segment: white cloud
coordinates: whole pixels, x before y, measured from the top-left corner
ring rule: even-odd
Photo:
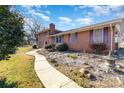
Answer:
[[[108,15],[112,13],[114,11],[115,12],[119,12],[122,8],[123,7],[118,5],[117,7],[117,5],[111,6],[105,6],[101,5],[103,6],[88,6],[91,7],[93,9],[93,13],[92,11],[93,15],[94,13],[98,16],[102,16],[100,15],[104,16],[102,15]]]
[[[98,16],[103,15],[106,15],[110,13],[110,8],[106,6],[90,6],[93,10],[93,15],[94,13]]]
[[[76,19],[76,22],[80,24],[88,25],[92,23],[94,21],[90,18],[80,18]]]
[[[46,21],[50,21],[50,17],[45,15],[41,13],[42,14],[40,14],[42,18]]]
[[[96,11],[97,15],[104,15],[109,14],[114,11],[119,11],[120,10],[122,6],[116,6],[118,5],[114,6],[91,6],[93,9],[95,13]]]
[[[86,5],[83,5],[79,6],[79,9],[83,9],[89,7]]]
[[[124,18],[124,12],[120,12],[119,14],[118,12],[115,16],[120,18]]]
[[[47,8],[47,5],[43,5],[44,8]]]
[[[67,17],[58,17],[58,18],[60,21],[60,23],[68,24],[72,22],[72,19],[71,19]]]
[[[32,9],[33,5],[21,5],[21,7],[27,9],[28,10]]]
[[[109,6],[110,9],[114,11],[118,11],[122,9],[123,6],[121,5],[113,5]]]
[[[82,5],[80,6],[76,6],[74,7],[74,11],[77,11],[81,9],[82,11],[83,9],[89,7],[86,5]]]
[[[21,5],[21,7],[28,9],[32,9],[34,6],[36,9],[40,9],[40,8],[45,6],[37,5]]]
[[[29,13],[36,16],[39,16],[46,21],[50,21],[50,17],[43,14],[44,13],[37,12],[34,10],[30,10]]]
[[[47,7],[47,6],[33,5],[22,5],[21,7],[27,10],[25,13],[26,15],[26,13],[31,15],[29,16],[35,17],[36,16],[40,16],[43,20],[48,21],[50,21],[50,17],[45,15],[43,12],[43,11],[40,10],[41,7]],[[50,12],[49,11],[45,11],[45,12],[50,14]],[[33,8],[34,6],[36,9],[35,11]]]
[[[51,12],[47,10],[46,12],[47,14],[51,14]]]
[[[108,15],[112,13],[113,12],[119,12],[122,8],[124,6],[116,5],[106,5],[108,6],[104,5],[88,5],[90,6],[86,5],[84,5],[76,7],[73,9],[78,10],[79,9],[84,10],[86,8],[90,8],[92,11],[89,13],[86,14],[89,16],[94,16],[92,15],[96,16],[94,15],[98,16],[102,16],[100,15],[104,16],[102,15]]]

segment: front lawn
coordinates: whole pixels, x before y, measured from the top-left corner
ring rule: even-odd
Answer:
[[[44,87],[43,84],[42,85],[36,74],[34,70],[34,58],[25,54],[26,52],[31,50],[32,48],[28,46],[29,47],[21,47],[17,50],[16,54],[12,54],[10,59],[8,60],[4,60],[0,61],[0,87],[10,87],[25,88],[38,88],[42,87],[40,88]]]

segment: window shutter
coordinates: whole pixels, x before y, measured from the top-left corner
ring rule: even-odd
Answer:
[[[104,30],[104,36],[103,37],[105,38],[103,39],[105,44],[109,43],[108,42],[108,27],[105,27]]]
[[[70,44],[70,34],[68,34],[68,41]]]
[[[90,45],[93,44],[93,30],[90,30],[90,36],[89,43]]]

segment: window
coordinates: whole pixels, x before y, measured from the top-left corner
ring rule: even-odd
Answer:
[[[59,39],[57,35],[56,37],[56,43],[60,42],[59,41]]]
[[[58,40],[59,38],[58,42],[61,43],[61,36],[58,36]]]
[[[75,33],[71,34],[69,39],[70,43],[75,43],[77,40],[77,35],[78,34]]]
[[[64,41],[63,36],[59,36],[59,43],[63,43]]]
[[[93,33],[93,43],[98,43],[96,44],[100,43],[103,43],[103,29],[96,29],[98,30],[94,30]]]
[[[54,42],[57,43],[63,43],[64,41],[63,36],[55,36],[53,39]]]
[[[61,43],[64,43],[64,39],[62,35],[61,38]]]

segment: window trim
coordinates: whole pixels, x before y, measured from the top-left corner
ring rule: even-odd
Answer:
[[[69,36],[69,42],[73,44],[77,42],[77,33],[71,33]],[[75,37],[72,38],[73,34]],[[73,40],[74,39],[76,40]]]
[[[54,42],[57,43],[63,43],[64,41],[64,40],[63,36],[55,36],[54,38]]]
[[[104,43],[104,29],[102,28],[100,29],[94,29],[93,32],[93,43],[95,44]],[[96,40],[96,36],[99,41],[100,39],[99,40],[95,33],[97,32],[95,31],[101,31],[102,33],[101,34],[103,35],[98,37],[100,38],[101,36],[101,41],[97,42],[96,42],[95,38]]]

